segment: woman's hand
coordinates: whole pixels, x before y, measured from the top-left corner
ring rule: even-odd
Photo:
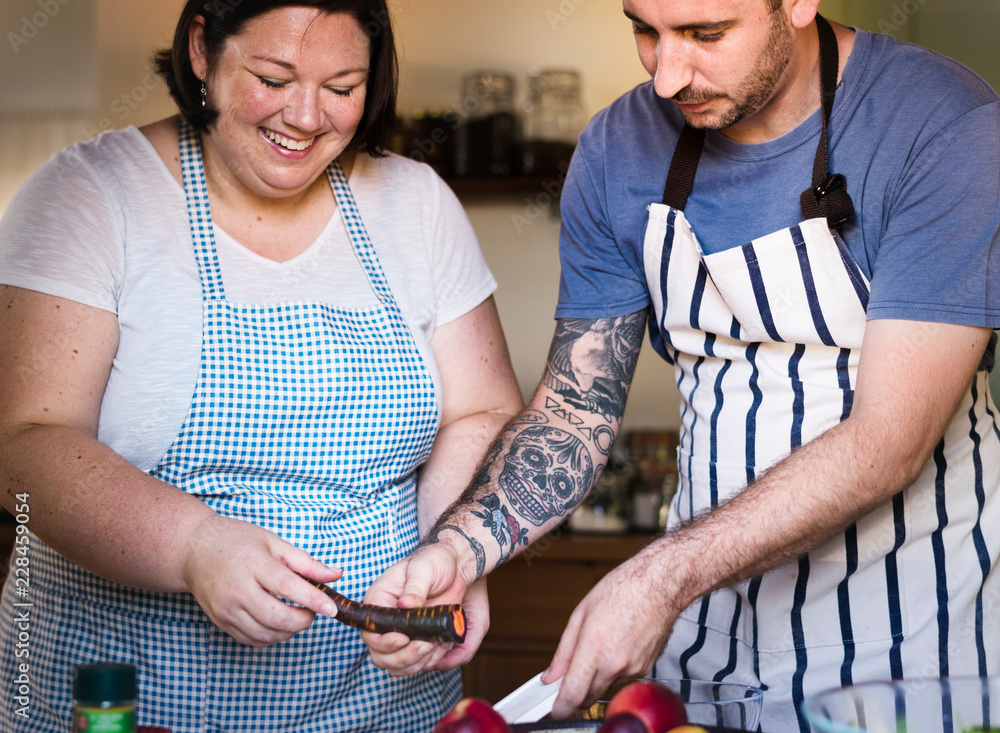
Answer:
[[[323,593],[299,575],[325,583],[337,580],[343,575],[339,569],[329,568],[271,532],[250,523],[215,515],[202,521],[190,535],[181,568],[189,590],[212,621],[221,629],[240,642],[257,648],[284,641],[310,626],[317,613],[330,617],[337,615],[334,603]]]
[[[422,671],[450,669],[468,662],[478,648],[489,626],[489,610],[485,578],[471,585],[458,572],[455,555],[442,545],[432,545],[417,549],[412,555],[388,569],[370,588],[365,600],[373,604],[391,607],[409,608],[462,602],[466,619],[466,638],[461,644],[412,641],[401,633],[376,634],[364,632],[361,636],[369,646],[373,663],[396,676],[412,675]]]

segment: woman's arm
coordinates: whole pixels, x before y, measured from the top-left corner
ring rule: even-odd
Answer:
[[[269,532],[249,524],[220,517],[198,499],[146,474],[96,439],[102,399],[118,344],[118,322],[114,313],[17,287],[0,286],[0,473],[4,507],[13,508],[15,496],[28,494],[31,531],[66,558],[111,581],[155,591],[192,593],[217,625],[244,643],[262,645],[285,639],[311,623],[313,613],[281,602],[275,594],[319,612],[329,612],[328,598],[295,575],[295,571],[328,582],[340,575]]]
[[[489,445],[506,422],[519,412],[523,405],[494,302],[492,297],[465,315],[435,330],[431,343],[440,372],[443,393],[441,426],[428,461],[421,467],[418,498],[418,515],[421,538],[437,518],[464,490]]]

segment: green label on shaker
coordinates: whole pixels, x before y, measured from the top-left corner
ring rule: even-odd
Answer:
[[[108,708],[95,708],[77,707],[74,712],[74,733],[136,733],[136,712],[134,707]]]

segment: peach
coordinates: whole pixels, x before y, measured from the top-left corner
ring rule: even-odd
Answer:
[[[638,680],[627,685],[613,696],[607,708],[606,715],[610,717],[616,713],[629,712],[642,720],[647,728],[647,733],[666,733],[672,729],[687,724],[687,717],[683,701],[679,695],[662,684],[652,680]]]
[[[510,733],[510,729],[503,717],[485,700],[478,698],[464,698],[436,724],[432,733]]]

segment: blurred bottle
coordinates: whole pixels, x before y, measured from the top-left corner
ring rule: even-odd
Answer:
[[[525,106],[523,124],[522,167],[524,174],[557,175],[565,173],[579,137],[586,124],[586,115],[581,97],[581,79],[578,72],[564,69],[535,69],[529,72],[529,97]]]
[[[137,681],[137,671],[134,665],[117,663],[98,663],[74,666],[72,683],[73,733],[86,731],[90,733],[136,733]]]
[[[403,155],[428,164],[443,178],[454,174],[454,161],[455,133],[454,124],[448,117],[444,110],[438,108],[416,109],[412,114]]]
[[[514,97],[514,79],[510,74],[493,71],[479,71],[464,77],[462,92],[463,96],[462,109],[469,112],[455,132],[455,173],[460,176],[499,176],[510,175],[516,172],[517,122],[513,101]]]
[[[630,525],[633,530],[649,532],[662,531],[666,525],[669,504],[677,487],[677,434],[669,431],[638,431],[630,434],[630,453],[636,465],[636,477],[632,487],[631,500]]]

